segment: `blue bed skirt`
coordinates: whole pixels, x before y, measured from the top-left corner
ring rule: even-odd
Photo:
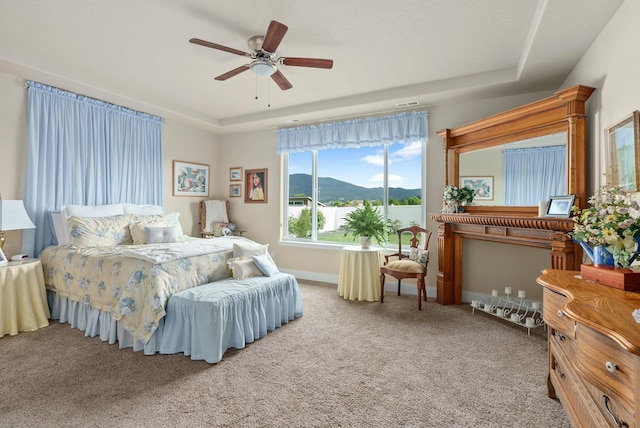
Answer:
[[[225,279],[182,291],[181,299],[169,300],[165,317],[160,320],[159,326],[147,343],[137,340],[106,312],[91,307],[86,304],[68,299],[48,290],[47,295],[52,318],[85,332],[86,337],[97,337],[110,344],[118,343],[120,349],[131,348],[135,351],[143,351],[147,355],[158,353],[169,354],[181,352],[195,360],[205,360],[211,363],[218,362],[228,348],[240,349],[272,330],[303,314],[302,300],[297,282],[292,275],[279,273],[271,277],[255,277],[242,280]],[[203,300],[207,301],[210,310],[198,309],[196,314],[188,314],[195,304],[201,305]],[[185,303],[190,299],[194,305]]]

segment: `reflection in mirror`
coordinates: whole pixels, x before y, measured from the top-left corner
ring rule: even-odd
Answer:
[[[607,177],[607,181],[610,185],[619,186],[623,189],[629,191],[637,191],[640,172],[640,111],[635,111],[629,116],[605,130],[605,139],[607,146],[607,162],[608,166]]]
[[[474,205],[495,206],[538,206],[540,201],[548,200],[552,196],[566,195],[566,155],[567,132],[561,132],[502,145],[490,147],[461,154],[459,159],[460,177],[493,177],[493,200],[474,199]]]

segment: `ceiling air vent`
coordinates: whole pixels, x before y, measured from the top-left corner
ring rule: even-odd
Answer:
[[[396,107],[399,108],[403,108],[417,106],[421,103],[418,101],[408,101],[410,102],[398,103],[397,102]]]

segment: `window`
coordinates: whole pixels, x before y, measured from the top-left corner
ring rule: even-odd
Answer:
[[[285,154],[288,200],[285,205],[285,239],[316,242],[348,244],[355,242],[351,236],[345,236],[341,228],[346,214],[362,204],[367,199],[383,213],[389,226],[390,243],[394,242],[394,230],[414,224],[424,224],[423,193],[423,168],[426,143],[414,142],[409,144],[390,143],[356,148],[334,148]]]

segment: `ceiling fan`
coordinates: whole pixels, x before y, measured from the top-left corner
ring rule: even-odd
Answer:
[[[282,64],[288,66],[308,67],[332,69],[334,60],[313,58],[285,57],[276,57],[275,52],[287,31],[289,27],[272,19],[264,36],[251,36],[248,41],[250,52],[246,52],[196,38],[188,40],[192,43],[242,56],[252,58],[251,62],[215,77],[216,80],[224,81],[245,71],[251,69],[258,75],[271,77],[282,90],[291,89],[292,85],[278,69],[277,65]]]

